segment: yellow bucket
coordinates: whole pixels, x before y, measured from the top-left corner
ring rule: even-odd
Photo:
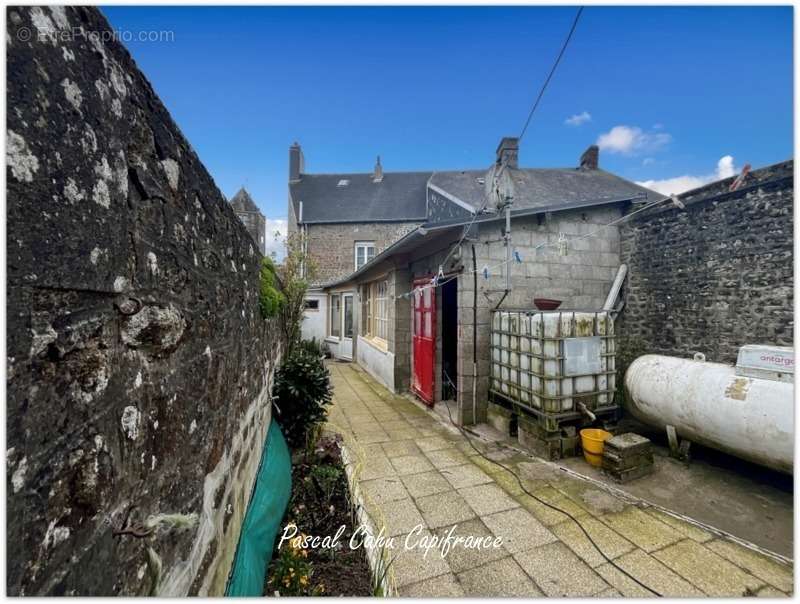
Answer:
[[[614,436],[605,430],[588,428],[580,431],[581,441],[582,447],[586,461],[591,465],[598,467],[602,466],[602,461],[604,445],[604,441]]]

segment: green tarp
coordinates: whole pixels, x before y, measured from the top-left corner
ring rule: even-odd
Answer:
[[[290,498],[291,490],[291,457],[285,440],[277,423],[273,420],[269,428],[254,488],[244,521],[231,574],[226,591],[226,596],[239,597],[259,597],[263,595],[267,566],[272,556],[275,540]]]

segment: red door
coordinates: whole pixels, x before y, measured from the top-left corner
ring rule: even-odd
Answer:
[[[429,286],[431,282],[429,278],[414,281],[414,287],[422,285],[423,289],[414,291],[412,336],[413,348],[413,370],[412,389],[423,401],[432,406],[434,402],[435,323],[435,288]]]

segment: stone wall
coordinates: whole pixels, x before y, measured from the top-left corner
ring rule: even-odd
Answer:
[[[379,222],[373,223],[310,224],[307,229],[307,247],[308,255],[316,266],[315,283],[330,283],[347,276],[355,270],[355,258],[354,245],[355,241],[374,241],[376,255],[418,226],[420,222]]]
[[[709,361],[734,363],[740,346],[747,344],[793,345],[793,162],[789,161],[752,172],[738,191],[727,192],[732,179],[723,180],[680,196],[685,210],[670,204],[632,217],[621,229],[622,261],[630,267],[624,291],[625,306],[618,322],[621,372],[637,356],[650,352],[689,358],[694,352],[703,352]]]
[[[232,561],[270,418],[270,386],[281,345],[276,328],[259,318],[256,293],[260,259],[252,240],[126,50],[119,43],[101,41],[112,29],[96,8],[8,8],[7,225],[7,589],[11,595],[147,595],[222,594]],[[115,533],[127,521],[140,535]]]

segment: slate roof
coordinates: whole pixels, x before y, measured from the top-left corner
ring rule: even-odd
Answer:
[[[426,217],[427,182],[432,172],[386,172],[381,182],[373,182],[373,173],[349,174],[302,174],[300,181],[289,185],[295,216],[300,220],[299,202],[303,202],[302,222],[307,223],[378,222],[399,221],[424,221]],[[338,186],[343,179],[349,181],[346,186]]]
[[[664,196],[601,169],[583,170],[576,168],[536,169],[515,169],[509,170],[514,186],[514,195],[513,206],[514,210],[532,209],[558,205],[587,204],[592,202],[603,203],[616,200],[627,200],[638,197],[645,201],[654,201]],[[431,184],[475,208],[480,208],[484,204],[485,188],[480,180],[488,177],[486,169],[459,171],[436,172],[431,179]]]
[[[260,212],[260,210],[244,187],[242,187],[234,196],[230,201],[230,203],[236,211],[245,212]]]

